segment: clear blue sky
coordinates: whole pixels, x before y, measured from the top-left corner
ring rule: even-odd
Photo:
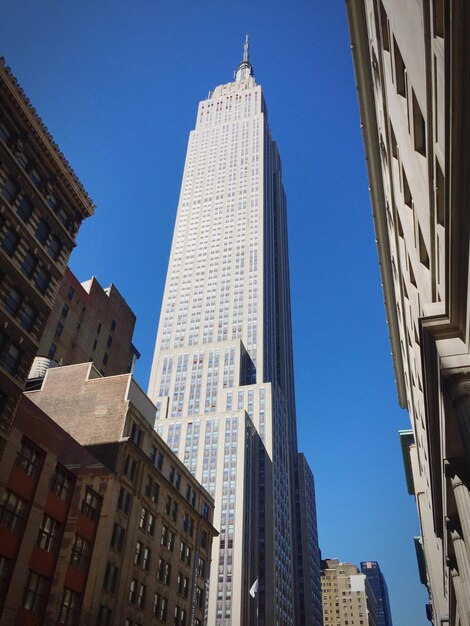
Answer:
[[[135,379],[146,389],[154,344],[188,135],[194,125],[198,101],[217,85],[229,81],[241,57],[244,34],[250,32],[251,56],[258,82],[264,86],[272,132],[280,147],[288,202],[299,445],[315,472],[320,542],[323,555],[353,562],[378,559],[388,583],[395,626],[424,626],[426,594],[419,582],[412,537],[419,532],[414,499],[407,495],[397,430],[408,427],[408,415],[398,408],[375,245],[344,1],[340,0],[138,0],[61,1],[3,0],[0,30],[0,51],[97,205],[96,214],[82,226],[70,266],[82,281],[95,274],[103,286],[115,283],[137,316],[135,343],[142,353]]]

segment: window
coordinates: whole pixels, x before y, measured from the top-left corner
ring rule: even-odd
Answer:
[[[196,595],[195,593],[196,605],[201,608],[202,608],[204,603],[204,591],[200,586],[196,587]]]
[[[108,363],[109,355],[106,353],[105,352],[102,360],[102,362],[105,366]]]
[[[125,533],[125,529],[117,523],[114,523],[112,536],[111,541],[111,547],[119,552],[122,550]]]
[[[146,589],[146,585],[145,585],[141,583],[139,589],[139,591],[137,599],[137,604],[138,608],[142,609],[145,607]]]
[[[414,149],[423,156],[426,156],[426,136],[425,121],[420,107],[414,91],[413,89],[412,94],[413,127],[414,143]]]
[[[174,623],[173,621],[174,626],[186,626],[186,614],[185,610],[177,606],[175,606],[174,615]]]
[[[157,577],[159,581],[166,585],[170,585],[171,573],[171,565],[161,558],[159,558],[158,566],[157,571]]]
[[[129,591],[128,601],[131,605],[136,603],[137,595],[137,580],[133,578],[134,579],[131,579]]]
[[[132,495],[125,489],[121,487],[120,491],[117,508],[125,514],[128,515],[130,508]]]
[[[18,187],[16,183],[12,179],[8,179],[5,184],[2,190],[2,195],[8,202],[13,203],[15,199],[18,192]]]
[[[68,472],[62,464],[58,463],[52,476],[50,490],[59,498],[66,501],[70,498],[75,481],[73,475]]]
[[[50,256],[55,260],[59,258],[62,248],[62,244],[60,240],[56,235],[52,235],[49,243],[48,250]]]
[[[56,552],[59,545],[61,536],[61,524],[55,519],[44,513],[38,535],[36,543],[38,547],[48,552]]]
[[[51,277],[49,273],[45,271],[42,267],[37,267],[35,274],[35,284],[38,290],[43,294],[46,292],[50,282]]]
[[[20,202],[18,207],[17,212],[20,218],[26,223],[29,221],[33,212],[33,206],[30,200],[23,196]]]
[[[404,62],[401,53],[394,38],[394,49],[395,69],[396,89],[398,94],[404,97],[406,96],[406,70]]]
[[[18,449],[15,464],[29,476],[34,477],[37,475],[42,465],[43,457],[44,455],[42,450],[25,438],[23,438]]]
[[[98,615],[97,626],[111,626],[111,622],[112,610],[106,606],[101,604]]]
[[[380,28],[382,36],[382,45],[384,50],[390,51],[390,40],[388,26],[388,19],[382,2],[380,2]]]
[[[8,294],[5,300],[5,307],[12,316],[16,315],[20,307],[22,300],[22,295],[16,289],[12,288]]]
[[[126,458],[124,466],[124,472],[125,476],[131,480],[134,480],[136,472],[137,464],[136,460],[131,456],[129,454]]]
[[[56,344],[54,343],[52,343],[49,350],[48,355],[49,358],[52,359],[54,358],[57,348]]]
[[[163,525],[162,528],[160,545],[165,546],[168,550],[172,551],[174,546],[174,539],[175,535],[174,534],[170,529]]]
[[[6,371],[13,375],[15,374],[18,367],[21,361],[22,355],[23,353],[18,346],[14,344],[9,342],[7,336],[3,334],[0,338],[0,346],[3,342],[3,351],[0,356],[0,363]]]
[[[67,292],[67,297],[70,301],[72,300],[75,293],[75,291],[73,287],[71,286],[69,286],[68,293]]]
[[[169,516],[170,516],[172,520],[176,522],[177,517],[178,505],[168,494],[165,507],[165,513]]]
[[[95,492],[87,486],[85,496],[82,502],[81,512],[92,520],[96,520],[98,519],[101,506],[101,497]]]
[[[208,540],[208,535],[206,531],[204,530],[201,531],[200,543],[201,547],[205,549],[207,548]]]
[[[19,238],[17,234],[12,231],[8,229],[5,233],[4,237],[2,241],[1,246],[9,256],[13,255],[17,247],[19,242]]]
[[[161,621],[165,623],[167,616],[168,599],[155,592],[153,607],[153,615]]]
[[[158,503],[159,491],[159,484],[155,481],[153,479],[151,475],[147,475],[145,486],[145,495],[154,503]]]
[[[132,423],[131,434],[131,439],[136,445],[140,447],[142,439],[142,431],[136,423]]]
[[[72,548],[70,563],[73,566],[82,571],[86,571],[88,566],[89,559],[91,554],[91,543],[80,535],[76,534]]]
[[[204,578],[205,576],[205,560],[200,557],[198,557],[197,564],[196,572],[197,576]]]
[[[48,238],[50,230],[48,225],[46,221],[43,219],[41,219],[38,224],[35,234],[36,238],[41,244],[45,244]]]
[[[81,595],[78,593],[67,588],[64,588],[64,591],[59,616],[59,622],[61,625],[72,626],[76,624],[79,616],[81,600]]]
[[[143,556],[143,546],[142,542],[138,541],[137,541],[135,550],[134,559],[134,564],[137,565],[141,565]]]
[[[36,614],[40,615],[42,613],[44,606],[44,602],[48,586],[48,579],[33,571],[30,571],[29,576],[24,595],[22,605],[25,609],[29,610]]]
[[[147,547],[144,548],[143,559],[142,567],[145,571],[149,571],[150,567],[151,559],[151,549]]]
[[[112,563],[108,562],[106,567],[103,585],[103,589],[112,593],[115,591],[118,573],[118,567]]]
[[[139,524],[139,528],[143,530],[146,528],[147,523],[148,511],[145,507],[141,507],[141,512]]]
[[[185,512],[183,515],[182,524],[183,530],[191,536],[193,536],[194,522],[193,518],[190,516]]]
[[[58,337],[60,337],[62,333],[64,327],[62,323],[60,322],[58,322],[55,332],[55,336]]]
[[[30,278],[33,274],[35,270],[37,264],[37,260],[35,256],[31,252],[27,252],[22,263],[21,267],[22,271],[26,276]]]
[[[177,593],[187,598],[189,593],[189,579],[180,572],[178,575],[177,584]]]
[[[112,343],[112,337],[110,336],[108,336],[107,345],[108,348],[111,347]]]
[[[160,452],[157,453],[156,466],[161,472],[163,468],[163,460],[164,462],[163,454]]]
[[[180,553],[180,560],[188,565],[191,565],[191,549],[188,545],[183,542],[181,542]]]
[[[201,510],[202,516],[206,519],[210,518],[209,517],[209,505],[206,503],[208,502],[203,501],[202,508],[202,512]]]
[[[22,327],[27,331],[31,331],[34,325],[35,321],[37,317],[37,310],[30,305],[25,303],[22,308],[19,319]]]
[[[111,325],[111,329],[113,332],[116,328],[116,320],[113,319]]]
[[[11,561],[0,555],[0,607],[2,606],[8,589],[11,577]]]
[[[153,514],[149,513],[148,517],[147,526],[147,531],[149,534],[153,536],[154,532],[155,524],[155,518]]]
[[[61,315],[64,318],[66,318],[68,314],[70,308],[65,302],[62,308]]]
[[[6,488],[2,496],[2,500],[0,506],[0,526],[4,527],[14,533],[19,534],[22,529],[24,520],[26,513],[27,502]]]
[[[36,186],[39,186],[42,180],[42,177],[36,168],[32,168],[30,172],[30,175],[33,182]]]

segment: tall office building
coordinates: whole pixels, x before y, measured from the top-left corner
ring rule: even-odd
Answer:
[[[376,608],[377,626],[392,626],[392,620],[387,585],[384,577],[380,569],[379,563],[375,561],[368,561],[366,562],[361,562],[361,571],[366,577],[370,585],[376,600]]]
[[[299,623],[296,567],[294,554],[295,510],[293,465],[297,453],[285,195],[282,183],[280,158],[268,125],[266,105],[248,57],[248,40],[233,82],[218,86],[199,106],[196,127],[190,135],[148,394],[157,403],[156,429],[215,499],[214,525],[221,531],[214,544],[207,623],[216,626],[259,624],[284,626]]]
[[[465,1],[423,0],[347,0],[348,14],[375,229],[385,303],[400,405],[409,411],[413,433],[402,433],[408,488],[416,497],[422,536],[415,541],[421,573],[425,565],[430,601],[426,611],[435,625],[470,626],[470,335],[469,331],[470,191],[468,180],[470,161],[470,82],[468,78],[470,70],[470,3]]]

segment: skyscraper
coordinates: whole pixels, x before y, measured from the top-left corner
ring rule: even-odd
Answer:
[[[208,610],[208,624],[218,626],[260,624],[281,626],[299,623],[294,551],[295,515],[294,463],[297,453],[285,192],[281,177],[281,165],[276,143],[272,140],[262,88],[256,82],[249,56],[247,37],[243,57],[232,82],[217,87],[199,106],[195,128],[190,135],[148,394],[157,405],[157,430],[216,500],[214,523],[221,535],[214,543]]]
[[[384,577],[380,569],[379,563],[375,561],[369,561],[367,562],[361,562],[361,571],[366,577],[370,585],[376,600],[376,606],[377,626],[392,626],[392,620],[387,585]]]

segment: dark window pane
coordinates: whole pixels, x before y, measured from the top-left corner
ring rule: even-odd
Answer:
[[[46,221],[42,219],[41,219],[38,224],[35,235],[36,237],[40,243],[45,244],[48,238],[50,230],[48,225]]]
[[[33,206],[31,202],[27,197],[23,197],[20,202],[17,211],[18,214],[23,221],[28,222],[33,212]]]
[[[18,187],[15,182],[11,179],[10,179],[8,180],[7,180],[2,190],[2,194],[5,199],[11,203],[13,202],[18,192]]]
[[[2,248],[6,251],[8,255],[12,256],[17,247],[19,242],[19,237],[12,230],[6,230],[5,234],[1,244]]]
[[[33,275],[37,262],[36,257],[30,252],[26,253],[26,254],[22,264],[22,270],[25,275],[29,277]]]

